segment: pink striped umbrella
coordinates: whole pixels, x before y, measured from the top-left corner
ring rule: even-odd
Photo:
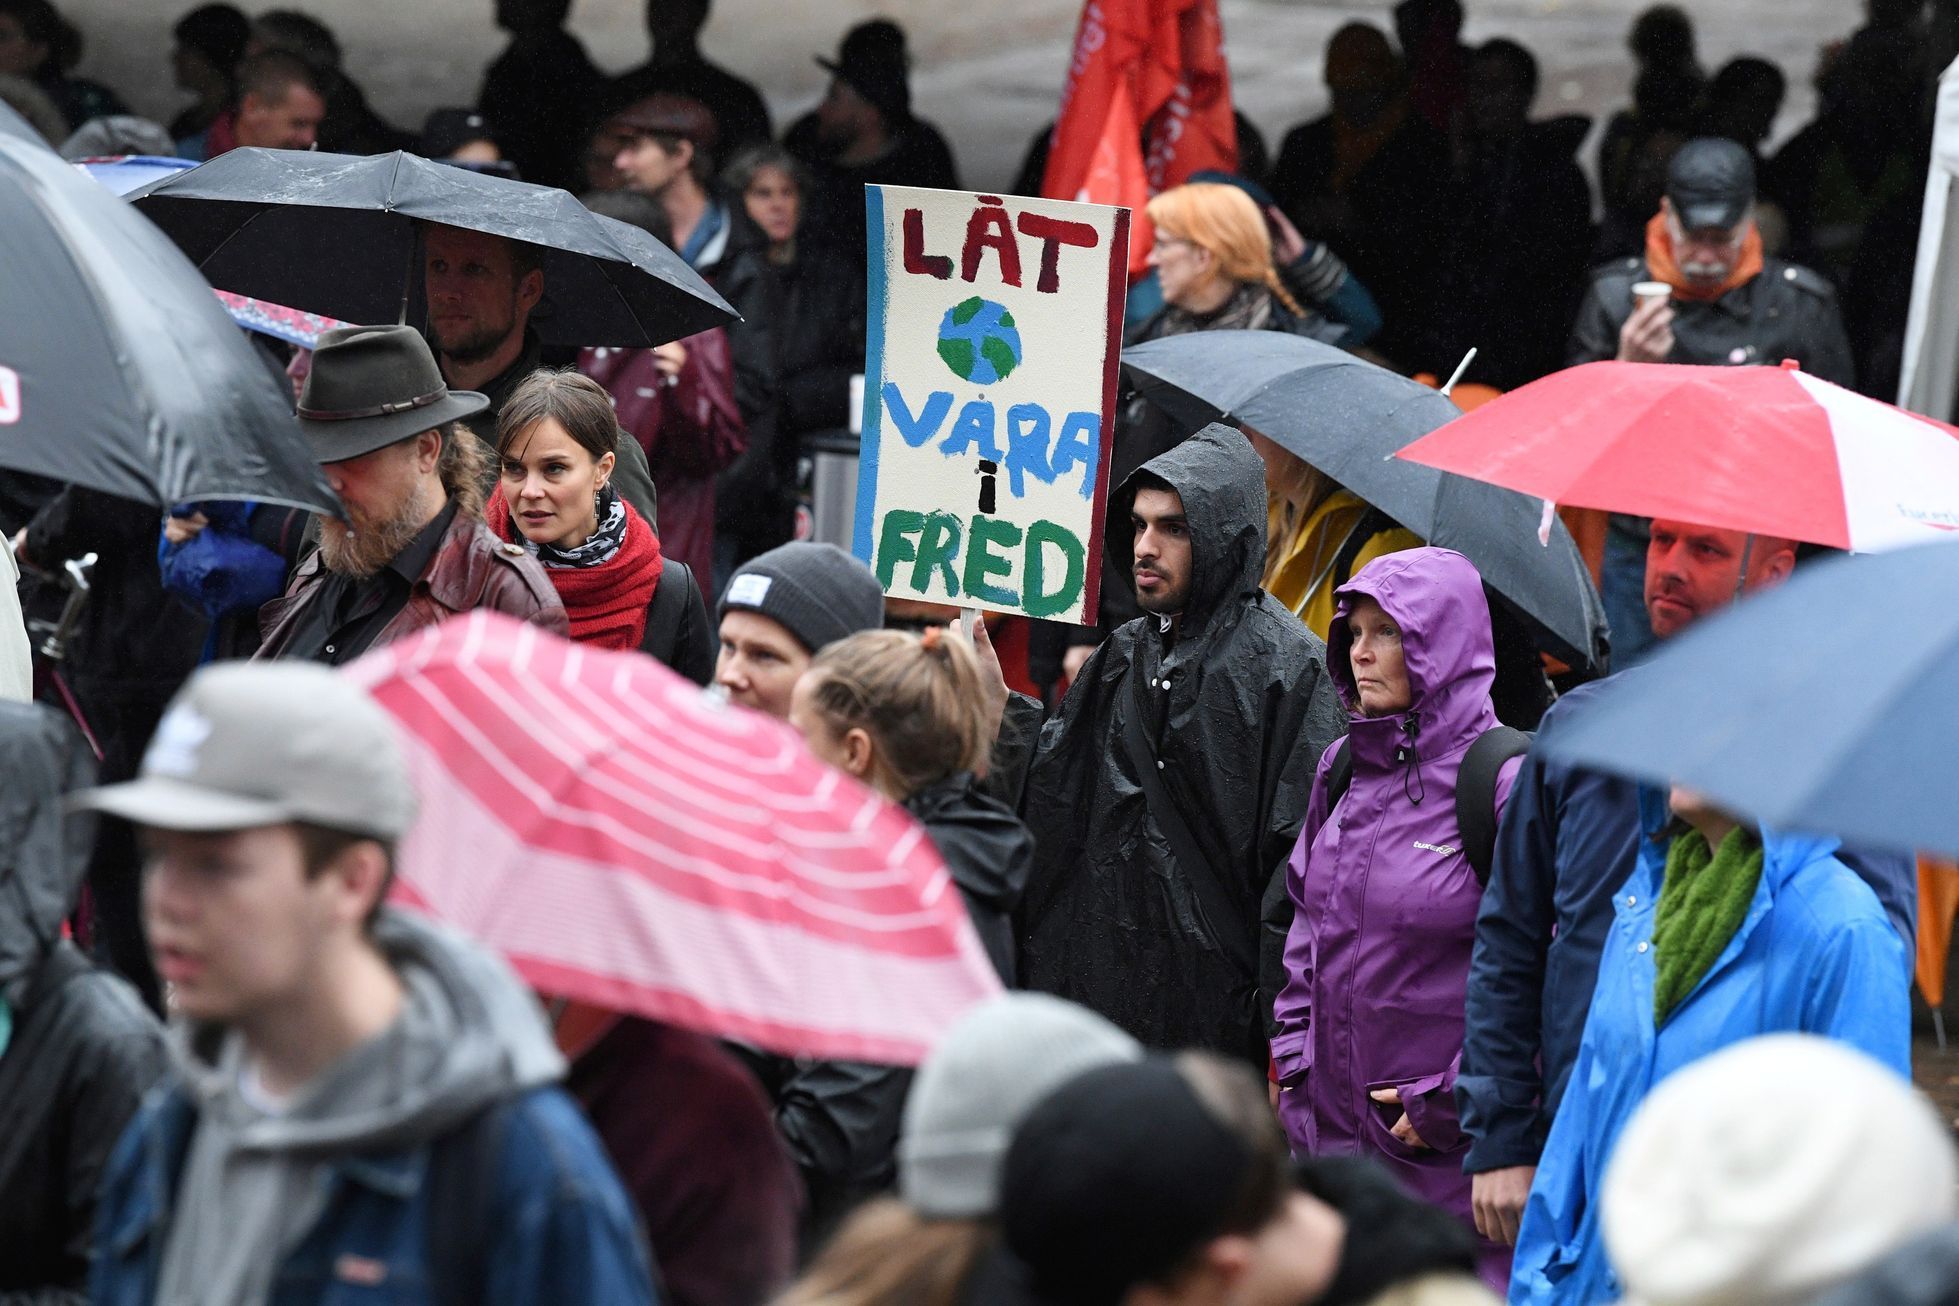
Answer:
[[[946,868],[924,831],[901,809],[814,758],[786,724],[718,702],[649,657],[581,646],[496,614],[475,613],[371,653],[348,669],[400,723],[423,810],[401,851],[397,897],[500,950],[538,990],[792,1054],[915,1065],[951,1021],[1000,987]]]

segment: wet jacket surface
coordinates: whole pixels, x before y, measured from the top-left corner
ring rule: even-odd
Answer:
[[[828,1234],[855,1203],[891,1187],[896,1177],[895,1151],[913,1072],[909,1068],[836,1060],[811,1061],[756,1054],[749,1059],[776,1099],[776,1122],[808,1188],[809,1203],[803,1238],[807,1247]],[[958,773],[911,795],[902,804],[924,828],[947,865],[976,930],[1004,984],[1016,985],[1016,963],[1012,916],[1032,869],[1034,840],[1010,807],[979,791],[970,773]]]
[[[682,340],[687,358],[671,381],[660,372],[652,349],[589,349],[580,354],[579,371],[598,382],[613,399],[620,426],[641,449],[657,488],[662,513],[658,530],[663,556],[682,560],[697,575],[712,575],[716,495],[715,476],[745,449],[748,433],[735,399],[732,361],[726,332],[718,328]]]
[[[479,517],[457,512],[425,576],[414,584],[406,604],[375,637],[369,647],[377,647],[436,625],[454,615],[482,608],[498,611],[563,636],[568,633],[568,619],[548,574],[519,546],[500,542]],[[323,554],[316,550],[297,570],[284,595],[262,608],[259,621],[265,638],[257,656],[272,659],[286,654],[308,605],[316,601],[327,576]]]
[[[753,1077],[734,1056],[703,1035],[637,1018],[622,1018],[571,1063],[566,1087],[593,1124],[628,1194],[637,1204],[660,1271],[665,1297],[677,1306],[761,1306],[793,1277],[801,1186],[771,1119],[769,1101]]]
[[[1675,345],[1666,362],[1719,365],[1777,365],[1784,359],[1796,359],[1808,373],[1846,387],[1854,383],[1852,355],[1833,287],[1820,273],[1770,257],[1760,274],[1714,301],[1673,301]],[[1624,258],[1595,269],[1580,304],[1566,352],[1566,366],[1616,357],[1620,332],[1634,307],[1632,285],[1652,277],[1643,258]]]
[[[1206,1048],[1266,1064],[1265,1032],[1290,913],[1284,908],[1283,867],[1304,820],[1313,765],[1344,724],[1320,640],[1258,586],[1265,546],[1266,498],[1262,465],[1242,433],[1214,424],[1145,465],[1181,495],[1193,542],[1191,596],[1172,643],[1150,614],[1117,628],[1093,654],[1037,740],[1021,811],[1036,840],[1035,866],[1019,916],[1023,984],[1089,1005],[1153,1048]],[[1204,857],[1201,866],[1180,862],[1138,779],[1143,766],[1156,766]],[[1124,576],[1131,570],[1133,475],[1110,500],[1109,551]],[[1137,717],[1155,757],[1134,757],[1123,737],[1130,718]],[[1270,890],[1279,906],[1261,934],[1261,908]]]
[[[1614,894],[1635,868],[1640,841],[1639,787],[1631,780],[1554,761],[1542,745],[1599,690],[1590,684],[1568,692],[1542,719],[1536,748],[1524,759],[1499,828],[1491,879],[1481,906],[1466,1002],[1464,1058],[1456,1089],[1460,1120],[1472,1138],[1465,1167],[1473,1173],[1537,1162],[1579,1048],[1603,948],[1614,921]],[[1902,940],[1915,938],[1916,862],[1904,855],[1845,849],[1836,853],[1875,893]]]
[[[1015,987],[1018,970],[1011,917],[1023,894],[1033,866],[1034,846],[1031,833],[1011,808],[978,790],[973,775],[962,772],[912,794],[903,805],[922,825],[946,863],[990,959],[1004,984]]]
[[[1456,1120],[1453,1090],[1463,1040],[1463,1001],[1481,885],[1464,851],[1455,805],[1456,780],[1469,746],[1498,723],[1493,707],[1494,649],[1481,579],[1468,560],[1450,550],[1420,547],[1375,561],[1342,588],[1328,652],[1329,671],[1349,711],[1350,786],[1330,811],[1326,789],[1332,749],[1322,758],[1304,828],[1289,861],[1287,886],[1295,911],[1286,949],[1286,983],[1275,1005],[1273,1055],[1282,1086],[1281,1118],[1296,1154],[1372,1156],[1415,1195],[1470,1222],[1470,1182],[1460,1166],[1465,1142]],[[1362,715],[1350,665],[1346,616],[1359,596],[1372,597],[1398,628],[1413,700],[1406,710],[1377,718]],[[1411,1148],[1389,1132],[1403,1110],[1428,1149]],[[1499,772],[1496,794],[1499,811],[1522,759],[1511,759]],[[1372,1102],[1368,1094],[1391,1087],[1401,1094],[1401,1107]],[[1486,1259],[1500,1263],[1503,1250],[1485,1245]]]
[[[64,813],[64,795],[92,783],[95,770],[77,730],[52,709],[32,704],[0,704],[0,771],[9,778],[0,796],[0,964],[0,999],[11,1012],[12,1030],[0,1055],[0,1303],[11,1306],[85,1301],[97,1192],[111,1151],[167,1060],[162,1029],[127,983],[92,966],[72,944],[61,938],[62,923],[80,890],[95,823],[90,816]]]
[[[1835,840],[1765,834],[1761,878],[1744,920],[1710,969],[1656,1030],[1653,1000],[1656,958],[1651,940],[1669,839],[1642,838],[1636,871],[1619,889],[1578,1056],[1549,1136],[1522,1220],[1510,1288],[1511,1302],[1604,1302],[1624,1295],[1602,1243],[1598,1200],[1606,1166],[1624,1126],[1655,1085],[1686,1065],[1743,1039],[1771,1032],[1804,1032],[1840,1040],[1910,1077],[1909,962],[1904,944],[1871,891],[1836,855]],[[1641,790],[1642,833],[1659,834],[1668,825],[1663,794]]]

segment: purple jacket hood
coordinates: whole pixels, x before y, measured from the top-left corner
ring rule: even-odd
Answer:
[[[1490,697],[1494,682],[1494,653],[1489,610],[1480,575],[1465,556],[1445,548],[1423,547],[1386,555],[1371,562],[1337,591],[1335,617],[1329,634],[1327,662],[1331,678],[1350,716],[1350,740],[1357,767],[1390,766],[1412,717],[1418,754],[1429,757],[1457,752],[1496,723]],[[1370,719],[1361,713],[1350,660],[1352,638],[1346,621],[1360,597],[1371,597],[1398,627],[1413,699],[1410,708],[1389,718]]]

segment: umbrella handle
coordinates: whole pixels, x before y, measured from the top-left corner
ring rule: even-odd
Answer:
[[[415,277],[422,274],[425,261],[425,236],[423,224],[420,220],[411,219],[411,246],[403,283],[397,325],[406,325],[408,309],[412,295]]]

